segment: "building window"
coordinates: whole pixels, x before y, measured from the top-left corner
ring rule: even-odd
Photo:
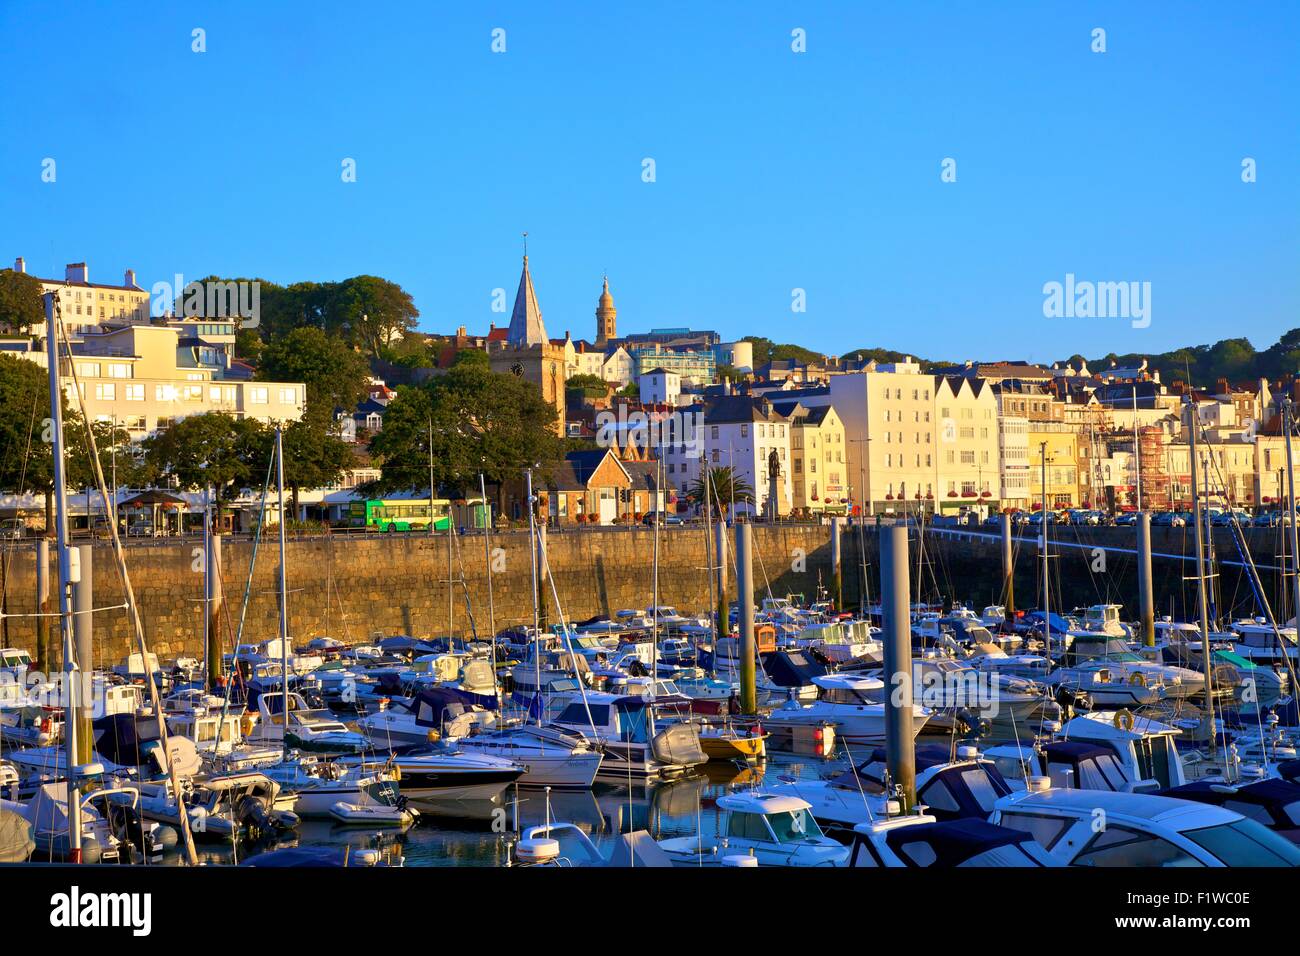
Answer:
[[[95,388],[95,398],[99,401],[115,401],[115,385],[112,383],[96,383]]]
[[[285,405],[297,404],[297,389],[294,387],[281,387],[279,390],[279,400],[280,404]]]
[[[125,398],[129,401],[144,401],[144,385],[138,384],[127,384],[125,387]]]
[[[268,400],[268,388],[259,386],[253,386],[249,388],[249,404],[267,404]]]

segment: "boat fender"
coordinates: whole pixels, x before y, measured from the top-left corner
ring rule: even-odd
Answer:
[[[1134,716],[1126,709],[1122,709],[1116,712],[1112,720],[1113,726],[1127,731],[1131,731],[1134,725]]]
[[[760,864],[757,857],[748,855],[729,855],[722,858],[721,862],[721,866],[745,868],[756,867]]]
[[[256,715],[247,712],[243,714],[241,721],[241,733],[245,736],[250,735],[253,730],[256,723]]]

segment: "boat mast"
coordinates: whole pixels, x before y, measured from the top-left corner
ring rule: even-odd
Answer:
[[[1300,561],[1296,557],[1300,543],[1300,533],[1296,528],[1295,489],[1291,435],[1293,424],[1293,401],[1288,397],[1283,404],[1283,429],[1285,444],[1287,471],[1287,514],[1286,523],[1291,541],[1293,601],[1293,612],[1296,622],[1296,626],[1300,628]]]
[[[652,704],[655,694],[655,682],[657,678],[659,631],[658,625],[659,613],[659,563],[660,527],[662,514],[662,504],[655,511],[653,547],[652,598],[652,627],[650,689],[650,699]],[[660,434],[660,445],[656,463],[656,486],[660,488],[663,472],[663,453],[662,428]],[[648,711],[650,735],[655,734],[654,708],[652,705]],[[668,500],[665,493],[663,504]]]
[[[485,564],[488,596],[489,628],[491,638],[492,658],[495,687],[497,660],[497,652],[494,613],[494,603],[491,558],[491,544],[490,531],[491,519],[486,496],[484,475],[480,471],[481,513],[483,517],[484,529]]]
[[[282,711],[283,721],[282,750],[287,758],[289,723],[288,619],[287,602],[286,548],[282,430],[281,424],[277,423],[275,432],[276,444],[275,448],[277,485],[277,516],[279,551],[278,584],[280,603],[279,634],[281,645],[281,659]]]
[[[1133,410],[1134,420],[1133,427],[1135,458],[1135,496],[1136,511],[1141,512],[1142,508],[1141,499],[1141,458],[1138,423],[1137,385],[1136,380],[1133,385]]]
[[[527,506],[529,519],[529,530],[531,591],[533,603],[533,645],[535,669],[535,697],[537,704],[536,722],[540,727],[542,708],[540,672],[540,616],[538,604],[538,579],[536,535],[532,478],[532,467],[526,469]]]
[[[1046,442],[1040,442],[1042,511],[1041,512],[1042,530],[1041,548],[1043,565],[1042,572],[1042,601],[1044,617],[1046,648],[1046,656],[1050,668],[1051,658],[1050,595],[1049,590],[1050,583],[1048,557],[1047,476],[1046,451]]]
[[[716,573],[713,554],[713,530],[709,465],[707,453],[702,451],[701,456],[702,485],[704,494],[706,547],[705,554],[709,584],[709,617],[712,624],[710,637],[716,654],[717,642],[720,637],[720,621],[715,622],[714,611],[717,606],[714,577]]]
[[[1213,703],[1212,667],[1207,593],[1202,515],[1198,477],[1196,439],[1198,412],[1194,397],[1189,395],[1189,452],[1193,498],[1193,510],[1196,547],[1195,551],[1199,614],[1206,701],[1206,715],[1211,759],[1216,754],[1216,736]]]
[[[78,678],[72,624],[71,585],[74,579],[68,530],[68,513],[61,388],[57,341],[58,330],[61,326],[58,296],[57,292],[45,295],[46,317],[46,341],[53,449],[53,487],[58,575],[59,579],[58,611],[63,650],[63,668],[65,707],[64,731],[66,748],[69,857],[71,863],[81,863],[81,807],[76,768],[78,741]]]

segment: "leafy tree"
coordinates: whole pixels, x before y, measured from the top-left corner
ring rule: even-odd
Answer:
[[[332,290],[329,302],[330,324],[345,330],[352,341],[374,356],[397,335],[405,333],[414,327],[419,314],[410,295],[395,283],[375,276],[363,275],[351,278],[339,284]]]
[[[34,276],[4,268],[0,273],[0,327],[11,331],[24,332],[44,320],[44,307],[41,284]]]
[[[579,392],[586,396],[598,398],[604,398],[609,392],[609,385],[603,378],[589,373],[584,373],[569,377],[564,384],[566,392],[570,391]]]
[[[281,442],[285,451],[285,483],[289,488],[294,518],[298,515],[298,493],[304,488],[324,488],[342,478],[343,472],[356,465],[356,454],[351,445],[326,429],[305,420],[292,423],[285,428]],[[276,446],[276,432],[266,428],[266,445],[265,458],[259,460],[259,472],[265,473],[270,451]]]
[[[261,480],[266,459],[266,427],[256,419],[235,417],[225,412],[209,412],[188,416],[174,423],[167,429],[145,439],[143,443],[146,464],[158,475],[172,478],[184,489],[199,490],[211,484],[216,493],[216,507],[220,518],[223,503],[234,499],[242,489]]]
[[[0,489],[9,493],[29,492],[45,495],[46,528],[52,528],[53,456],[47,426],[50,415],[48,379],[46,371],[31,361],[0,354],[0,406],[6,413],[0,417]],[[65,435],[74,430],[69,427],[65,400]]]
[[[724,509],[734,501],[737,504],[753,504],[754,494],[752,486],[729,466],[710,466],[708,470],[709,489],[713,497],[713,504],[716,509],[720,504]],[[687,499],[694,504],[702,506],[705,500],[705,484],[704,477],[700,476],[692,483],[687,493]]]
[[[369,367],[365,359],[349,345],[317,328],[305,326],[296,328],[273,340],[263,348],[257,378],[265,381],[304,382],[306,386],[305,418],[323,430],[332,422],[334,411],[339,408],[351,411],[367,394]]]
[[[563,446],[555,431],[555,408],[543,400],[538,386],[511,374],[493,373],[471,351],[462,352],[447,373],[419,386],[401,387],[385,412],[383,429],[371,439],[370,450],[381,462],[382,478],[376,485],[377,492],[414,491],[428,487],[430,449],[434,463],[434,486],[449,489],[473,488],[480,473],[500,491],[503,482],[518,477],[524,467],[534,462],[549,463],[559,459]]]

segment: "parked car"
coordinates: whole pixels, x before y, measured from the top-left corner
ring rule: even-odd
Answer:
[[[1187,523],[1185,519],[1179,514],[1175,512],[1161,512],[1152,516],[1150,524],[1154,527],[1185,527]]]
[[[685,524],[685,519],[680,515],[664,512],[649,512],[642,517],[642,524],[649,526],[653,526],[656,522],[656,515],[658,515],[659,522],[663,525],[681,525]]]
[[[1134,512],[1125,512],[1116,516],[1114,523],[1116,527],[1122,527],[1135,526],[1137,523],[1137,514]]]
[[[1012,794],[999,800],[990,819],[992,823],[1028,832],[1061,864],[1076,866],[1113,867],[1221,867],[1230,866],[1287,867],[1300,866],[1300,847],[1258,822],[1222,807],[1157,795],[1055,788],[1044,791]]]
[[[27,532],[26,526],[22,519],[18,518],[7,518],[0,521],[0,538],[7,539],[19,539],[25,537]]]

